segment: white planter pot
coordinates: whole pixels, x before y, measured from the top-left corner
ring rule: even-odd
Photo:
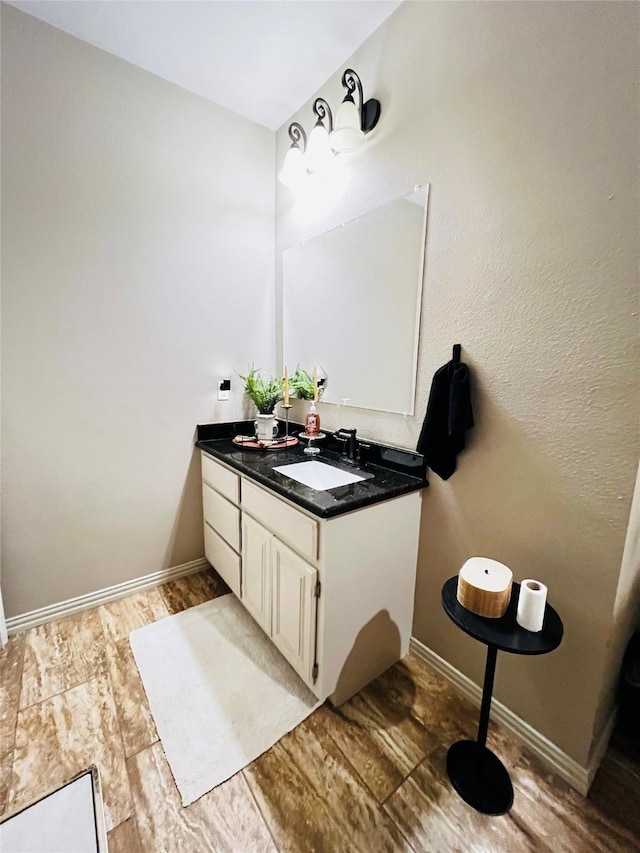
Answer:
[[[271,441],[278,433],[278,423],[274,415],[275,414],[259,414],[254,422],[254,426],[256,437],[259,441]]]

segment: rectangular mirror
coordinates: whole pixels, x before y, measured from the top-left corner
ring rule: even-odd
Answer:
[[[426,233],[428,186],[422,186],[403,197],[378,207],[362,216],[283,252],[283,360],[291,373],[298,364],[310,372],[315,366],[329,378],[322,401],[381,411],[413,414],[414,406]]]

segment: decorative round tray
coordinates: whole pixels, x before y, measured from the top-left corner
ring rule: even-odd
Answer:
[[[232,443],[245,449],[256,450],[276,450],[290,448],[298,443],[298,439],[293,436],[289,436],[286,440],[284,437],[274,439],[273,441],[263,440],[258,441],[255,437],[247,437],[237,436],[232,439]]]

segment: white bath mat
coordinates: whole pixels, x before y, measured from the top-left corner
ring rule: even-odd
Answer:
[[[97,768],[92,767],[78,775],[61,787],[43,797],[31,805],[4,819],[0,824],[0,850],[4,853],[90,853],[107,853],[107,839],[99,778]]]
[[[184,805],[188,805],[236,773],[268,749],[301,722],[321,703],[308,689],[235,597],[228,594],[134,631],[130,635],[131,645],[161,741]]]

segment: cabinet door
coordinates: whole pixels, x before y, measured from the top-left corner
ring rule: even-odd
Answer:
[[[318,572],[293,551],[274,537],[271,544],[272,586],[272,614],[271,633],[273,641],[299,675],[308,683],[312,684],[312,669],[315,653],[317,599],[315,593]]]
[[[243,513],[242,520],[242,592],[241,599],[244,605],[261,627],[269,634],[271,633],[271,583],[270,560],[270,545],[272,534],[250,517]]]

